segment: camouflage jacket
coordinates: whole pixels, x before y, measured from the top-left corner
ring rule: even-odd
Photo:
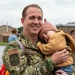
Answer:
[[[53,63],[52,65],[52,60],[49,58],[44,58],[44,55],[40,52],[41,51],[37,49],[36,45],[32,45],[34,44],[22,33],[22,34],[19,38],[19,40],[22,44],[24,48],[24,50],[21,49],[19,44],[15,41],[10,42],[5,48],[3,52],[2,58],[3,60],[3,62],[6,68],[10,73],[10,75],[50,75],[54,68]]]

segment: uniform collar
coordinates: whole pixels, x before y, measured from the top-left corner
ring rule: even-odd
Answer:
[[[35,45],[32,43],[33,42],[29,40],[23,32],[22,32],[20,37],[19,38],[20,41],[22,42],[23,46],[28,47],[26,48],[34,49],[38,50],[36,46],[37,42]]]

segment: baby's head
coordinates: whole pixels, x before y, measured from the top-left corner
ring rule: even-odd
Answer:
[[[56,26],[53,25],[45,20],[43,24],[42,23],[42,27],[39,33],[39,35],[40,39],[45,40],[43,41],[48,42],[49,37],[53,34],[56,32],[54,31],[58,31],[57,30]]]

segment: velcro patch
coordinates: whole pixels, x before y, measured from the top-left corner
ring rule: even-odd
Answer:
[[[10,65],[15,66],[17,66],[20,62],[20,55],[17,49],[11,49],[13,50],[9,50],[8,53],[9,57]]]
[[[8,51],[8,55],[14,54],[19,52],[18,51],[15,47],[15,49],[12,49]]]

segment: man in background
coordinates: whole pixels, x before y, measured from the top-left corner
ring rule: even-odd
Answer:
[[[72,31],[71,29],[70,34],[74,39],[75,41],[75,29],[73,30]]]
[[[70,34],[73,38],[75,42],[75,29],[70,31]],[[74,60],[74,65],[75,63],[75,54],[72,53],[72,56]]]

